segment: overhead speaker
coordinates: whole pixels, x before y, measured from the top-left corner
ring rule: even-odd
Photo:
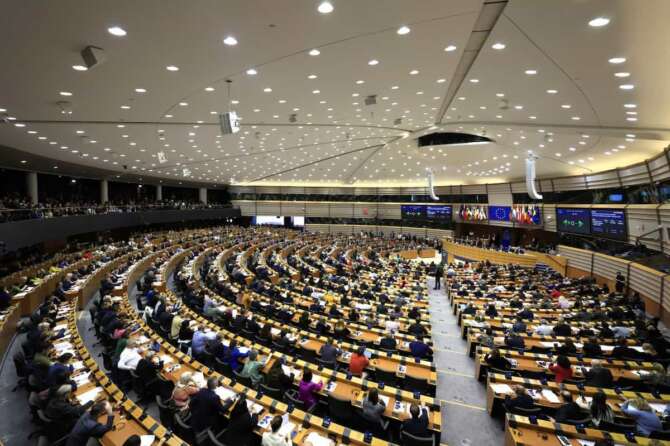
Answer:
[[[297,122],[297,114],[294,113],[289,115],[289,121],[290,123],[294,123]]]
[[[375,105],[377,104],[376,97],[376,95],[370,95],[366,97],[364,102],[366,106]]]
[[[535,168],[535,164],[537,157],[531,153],[526,159],[526,186],[528,195],[533,199],[542,200],[543,196],[537,192],[535,185],[536,173]]]
[[[86,66],[89,70],[92,69],[106,61],[106,55],[103,49],[98,47],[92,46],[87,46],[80,53],[83,60]]]
[[[232,111],[228,112],[219,114],[221,132],[223,135],[230,134],[234,134],[240,131],[240,124],[239,119],[236,112]]]
[[[401,125],[402,123],[402,118],[396,118],[394,121],[394,125]]]

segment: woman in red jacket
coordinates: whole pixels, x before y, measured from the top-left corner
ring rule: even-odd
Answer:
[[[549,366],[549,370],[555,374],[556,383],[560,384],[562,382],[566,379],[571,379],[573,375],[573,370],[567,357],[563,355],[559,355],[557,358],[556,363]]]

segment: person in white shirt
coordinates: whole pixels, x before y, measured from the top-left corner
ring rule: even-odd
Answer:
[[[553,332],[553,326],[549,325],[546,320],[542,319],[540,325],[539,325],[535,327],[534,332],[536,334],[546,336],[551,335]]]
[[[392,315],[385,323],[385,327],[388,333],[393,334],[394,334],[399,330],[400,326],[400,325],[396,320],[395,316]]]
[[[270,424],[271,431],[267,431],[263,433],[262,438],[262,446],[291,446],[292,442],[289,436],[291,434],[285,434],[283,435],[279,433],[281,426],[283,421],[281,416],[278,415],[273,417]]]
[[[134,371],[137,367],[137,365],[142,358],[141,349],[137,348],[135,340],[129,340],[127,345],[121,353],[118,362],[117,367],[122,370],[132,370]]]

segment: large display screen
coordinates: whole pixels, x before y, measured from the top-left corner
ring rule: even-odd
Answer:
[[[512,211],[510,216],[510,220],[518,224],[527,225],[541,225],[542,223],[541,212],[539,207],[534,205],[517,205],[512,208]]]
[[[252,219],[252,224],[257,225],[267,225],[280,226],[284,226],[284,216],[257,216]]]
[[[447,205],[435,206],[428,205],[426,208],[426,215],[428,219],[437,220],[443,220],[450,221],[452,218],[452,207]]]
[[[422,219],[426,217],[426,207],[417,205],[401,205],[401,215],[402,219],[414,220],[418,219]]]
[[[589,235],[591,230],[591,221],[589,209],[569,208],[556,208],[557,230],[560,232],[566,232]]]
[[[626,222],[624,210],[608,209],[591,209],[591,231],[592,235],[596,236],[620,239],[625,240],[627,236],[626,229]]]
[[[291,219],[292,225],[295,227],[304,227],[305,223],[305,217],[303,216],[292,216]]]
[[[511,207],[507,206],[499,206],[489,205],[489,221],[510,221]]]

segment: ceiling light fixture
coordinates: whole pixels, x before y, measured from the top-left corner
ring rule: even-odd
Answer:
[[[215,90],[215,88],[213,87],[206,87],[204,90],[208,92],[216,91]]]
[[[609,18],[601,17],[596,17],[588,22],[589,26],[597,28],[599,27],[603,27],[609,24],[610,23],[610,19]]]
[[[257,70],[253,68],[251,68],[246,71],[247,76],[248,75],[253,76],[257,74]]]
[[[66,96],[67,97],[72,96],[72,93],[70,92],[65,91],[61,91],[59,94],[62,96]]]
[[[607,61],[611,64],[621,64],[625,62],[626,62],[626,58],[622,57],[613,57],[615,58],[611,58]]]
[[[135,91],[136,93],[140,93],[140,94],[148,92],[147,91],[147,90],[143,88],[136,88]]]
[[[525,69],[525,74],[528,75],[535,75],[537,74],[537,70],[531,69],[527,69],[526,71]]]
[[[630,90],[634,89],[634,85],[632,84],[623,84],[619,86],[620,89],[625,90]]]
[[[228,36],[223,39],[223,43],[228,46],[234,46],[238,44],[238,42],[236,38],[232,36]]]
[[[446,52],[452,52],[456,50],[458,48],[454,45],[449,45],[443,50]]]
[[[76,71],[87,71],[88,69],[89,68],[84,65],[73,65],[72,68]]]
[[[400,35],[405,35],[410,33],[410,28],[406,26],[402,26],[397,30],[397,34]]]
[[[324,14],[328,14],[332,12],[333,12],[334,8],[333,4],[329,1],[324,1],[319,4],[319,5],[317,9],[319,13]]]
[[[557,90],[553,89],[549,89],[545,91],[549,94],[557,94],[558,92]]]
[[[174,72],[179,71],[179,69],[178,67],[173,65],[168,65],[170,66],[166,66],[166,70]]]
[[[624,108],[632,109],[637,108],[637,105],[632,103],[626,103],[628,104],[624,104]]]
[[[308,74],[308,79],[312,79],[312,80],[317,78],[318,76],[314,74],[310,74],[309,76]]]
[[[311,56],[316,56],[320,55],[320,51],[317,49],[311,49],[308,54]]]
[[[122,28],[118,26],[113,26],[108,28],[108,32],[112,35],[119,37],[127,36],[127,32]]]
[[[500,42],[495,42],[491,47],[492,49],[497,50],[502,50],[506,48],[506,46],[505,44]]]
[[[373,66],[378,65],[379,63],[379,61],[375,59],[373,59],[368,62],[368,65]]]

